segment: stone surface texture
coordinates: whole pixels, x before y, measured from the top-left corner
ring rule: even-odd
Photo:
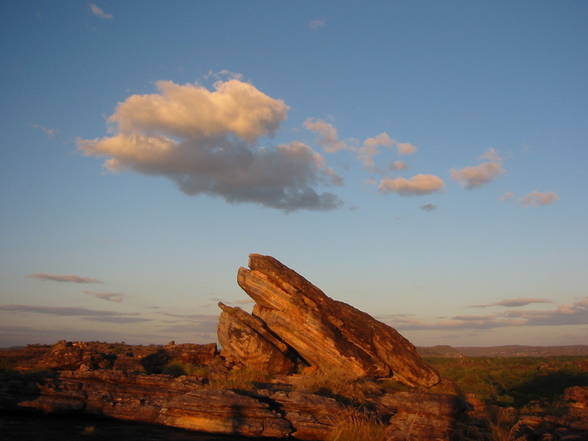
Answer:
[[[272,333],[260,319],[251,315],[239,308],[226,306],[222,303],[218,303],[222,311],[220,316],[217,333],[219,342],[222,347],[221,354],[227,361],[237,363],[250,369],[257,370],[273,374],[288,374],[293,372],[296,367],[295,356],[291,348]]]
[[[256,303],[252,314],[264,321],[270,330],[295,350],[305,362],[327,372],[339,370],[349,375],[386,377],[391,376],[405,384],[430,387],[439,382],[440,378],[436,371],[423,362],[412,344],[391,327],[374,319],[369,315],[345,303],[333,300],[306,279],[271,256],[250,254],[249,269],[240,267],[237,280],[239,285]]]

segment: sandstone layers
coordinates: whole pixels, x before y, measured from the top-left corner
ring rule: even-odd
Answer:
[[[228,308],[223,305],[218,337],[226,357],[247,365],[253,361],[273,372],[290,373],[293,367],[288,361],[297,355],[299,363],[310,365],[324,372],[344,372],[350,376],[393,377],[397,380],[411,386],[431,387],[440,381],[439,375],[421,360],[414,346],[394,329],[349,305],[332,299],[303,277],[271,256],[251,254],[249,258],[249,269],[240,267],[237,279],[239,286],[256,302],[252,316],[237,308]]]

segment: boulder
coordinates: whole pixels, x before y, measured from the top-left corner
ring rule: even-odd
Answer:
[[[412,386],[418,385],[430,387],[439,382],[440,378],[436,371],[423,362],[412,344],[391,327],[374,319],[369,315],[345,303],[332,299],[303,277],[270,256],[251,254],[249,260],[249,269],[239,268],[237,282],[256,303],[252,314],[261,319],[273,333],[294,349],[305,362],[325,372],[344,371],[350,375],[386,377],[392,376],[399,381]]]
[[[238,363],[250,369],[276,374],[289,374],[295,369],[296,365],[294,361],[295,356],[291,348],[272,333],[261,320],[236,307],[230,307],[219,302],[219,306],[222,310],[217,331],[219,343],[222,347],[221,355],[230,362]]]

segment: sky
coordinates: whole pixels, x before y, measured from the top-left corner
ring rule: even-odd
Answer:
[[[215,342],[219,300],[250,310],[250,298],[236,285],[236,274],[250,253],[270,254],[309,279],[331,297],[349,303],[396,328],[415,345],[481,346],[510,344],[557,345],[588,343],[588,207],[586,195],[588,156],[588,3],[582,0],[357,2],[113,1],[42,1],[0,2],[1,98],[0,251],[0,346],[55,342],[61,339],[148,343]]]

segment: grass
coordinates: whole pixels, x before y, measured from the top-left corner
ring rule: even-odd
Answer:
[[[271,375],[260,371],[247,368],[243,368],[239,369],[233,369],[228,374],[224,375],[210,376],[208,387],[215,389],[229,389],[254,390],[257,388],[257,384],[267,382],[271,379]]]
[[[364,402],[369,396],[380,392],[381,388],[378,384],[369,379],[352,377],[346,372],[337,370],[333,370],[328,372],[318,371],[299,377],[296,381],[296,389],[301,391],[340,398],[344,401],[359,403]]]
[[[386,424],[372,415],[354,409],[350,409],[344,412],[333,421],[333,428],[326,439],[326,441],[357,441],[361,440],[370,441],[386,441]]]

